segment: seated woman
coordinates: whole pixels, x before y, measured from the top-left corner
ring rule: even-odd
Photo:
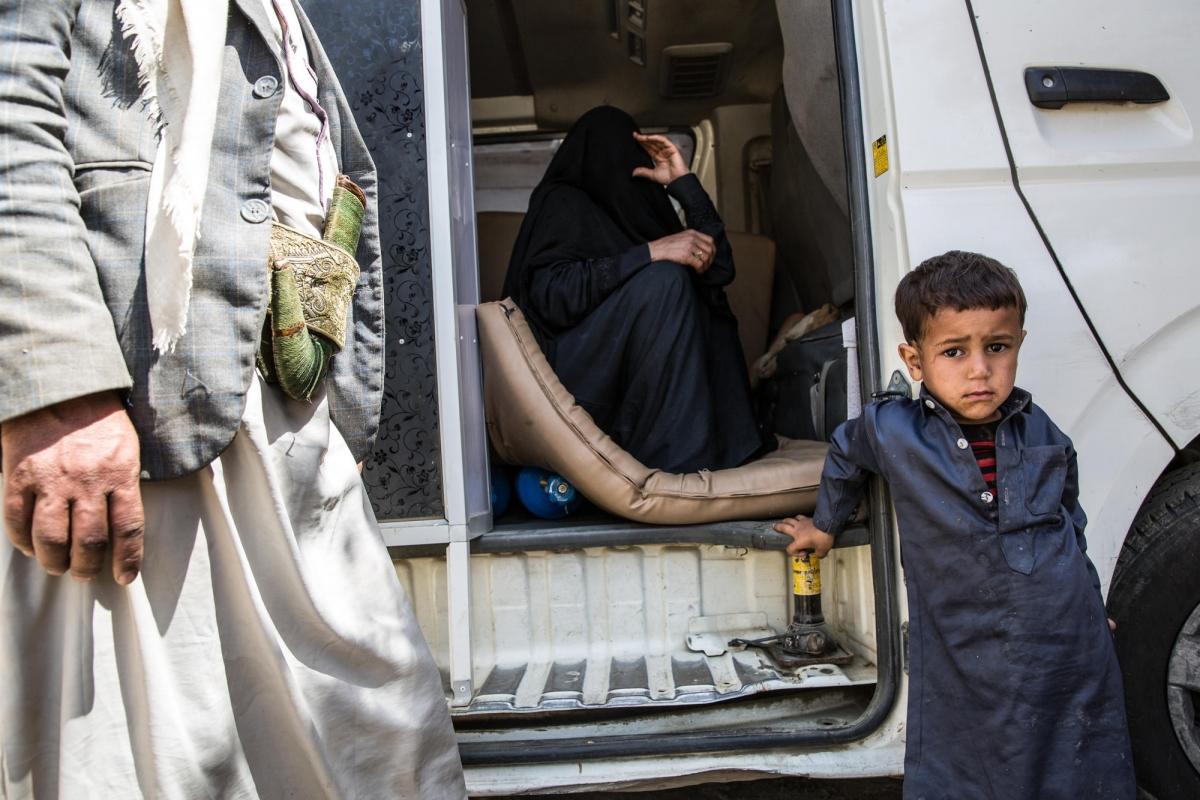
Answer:
[[[522,309],[555,373],[602,430],[646,465],[675,473],[736,467],[766,447],[754,421],[749,384],[735,319],[722,288],[735,278],[732,253],[715,207],[672,143],[664,137],[642,135],[630,115],[610,106],[587,111],[572,127],[533,194],[509,264],[504,291]],[[682,226],[668,195],[682,205],[689,227]]]

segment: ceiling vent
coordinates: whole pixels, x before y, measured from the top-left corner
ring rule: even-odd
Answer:
[[[731,43],[709,43],[667,47],[662,51],[660,93],[666,97],[689,98],[712,96],[718,94],[722,86],[733,47]]]

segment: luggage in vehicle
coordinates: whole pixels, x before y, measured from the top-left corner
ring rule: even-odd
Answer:
[[[847,353],[843,340],[841,320],[823,326],[800,338],[788,343],[778,352],[776,373],[760,384],[757,399],[760,424],[769,432],[792,439],[826,440],[847,417]]]

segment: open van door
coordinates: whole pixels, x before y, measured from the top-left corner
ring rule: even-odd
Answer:
[[[1157,432],[1154,447],[1188,448],[1200,433],[1200,311],[1195,253],[1200,252],[1200,86],[1199,7],[1179,2],[1146,6],[1113,0],[1069,0],[1048,5],[1029,2],[967,3],[1016,190],[1123,391]],[[1198,796],[1200,788],[1200,581],[1192,575],[1200,544],[1194,512],[1173,527],[1161,519],[1180,504],[1151,494],[1125,545],[1109,597],[1110,612],[1120,620],[1116,638],[1122,662],[1139,782],[1156,797]],[[1109,436],[1091,436],[1088,447],[1116,451],[1134,446],[1101,421],[1080,421],[1081,428],[1108,428]],[[1102,505],[1088,509],[1100,525],[1127,524],[1128,515]],[[1185,475],[1159,483],[1164,491],[1185,479],[1194,494],[1197,481]],[[1156,472],[1132,477],[1143,482],[1142,498],[1157,476]],[[1123,536],[1107,537],[1119,547]]]
[[[514,216],[528,201],[501,208],[489,204],[486,153],[503,151],[518,160],[549,154],[579,112],[602,101],[639,112],[647,129],[681,132],[698,147],[692,169],[713,179],[709,192],[722,196],[715,165],[723,155],[726,197],[754,193],[785,224],[805,210],[779,200],[741,173],[807,162],[773,147],[772,105],[785,81],[793,86],[791,123],[842,116],[842,125],[804,125],[805,138],[847,162],[836,178],[848,223],[831,232],[813,224],[813,235],[843,237],[836,266],[853,292],[842,300],[857,323],[857,355],[844,355],[867,394],[880,388],[867,176],[855,21],[850,0],[707,5],[701,14],[686,0],[599,3],[585,11],[568,4],[496,0],[312,0],[312,13],[346,86],[363,87],[350,99],[380,171],[383,240],[388,279],[387,401],[410,413],[384,416],[383,443],[366,475],[416,475],[411,485],[379,480],[372,496],[386,542],[445,682],[472,795],[663,784],[721,774],[894,774],[902,764],[903,647],[894,533],[884,491],[873,489],[866,518],[823,565],[824,625],[844,651],[779,664],[765,647],[796,620],[797,585],[772,518],[654,526],[590,508],[567,520],[544,520],[514,504],[493,525],[475,313],[484,281],[479,261],[506,266],[513,244],[489,238],[476,217],[500,211]],[[679,47],[718,43],[699,54],[734,53],[726,68],[709,71],[712,94],[664,79],[680,73]],[[413,263],[429,290],[394,293],[394,282]],[[774,269],[776,248],[745,248],[739,269],[760,261]],[[751,244],[773,243],[758,225],[730,229]],[[437,415],[414,436],[404,436],[417,408]],[[492,380],[513,359],[487,363]],[[730,214],[750,225],[739,201]],[[473,186],[476,157],[484,193]],[[784,62],[784,50],[809,56]],[[883,102],[875,81],[872,109]]]
[[[492,527],[475,307],[479,300],[478,263],[475,222],[467,19],[463,0],[422,0],[421,11],[426,119],[431,251],[437,355],[443,479],[448,539],[446,565],[448,666],[452,704],[466,703],[473,694],[470,589],[470,539]]]

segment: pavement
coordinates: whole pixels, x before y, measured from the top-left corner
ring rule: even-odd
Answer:
[[[544,795],[540,797],[557,797],[566,800],[899,800],[901,796],[901,781],[897,779],[832,780],[817,780],[797,778],[781,778],[743,782],[706,784],[684,788],[644,792],[595,793],[563,795]],[[518,800],[518,798],[501,798],[498,800]]]

